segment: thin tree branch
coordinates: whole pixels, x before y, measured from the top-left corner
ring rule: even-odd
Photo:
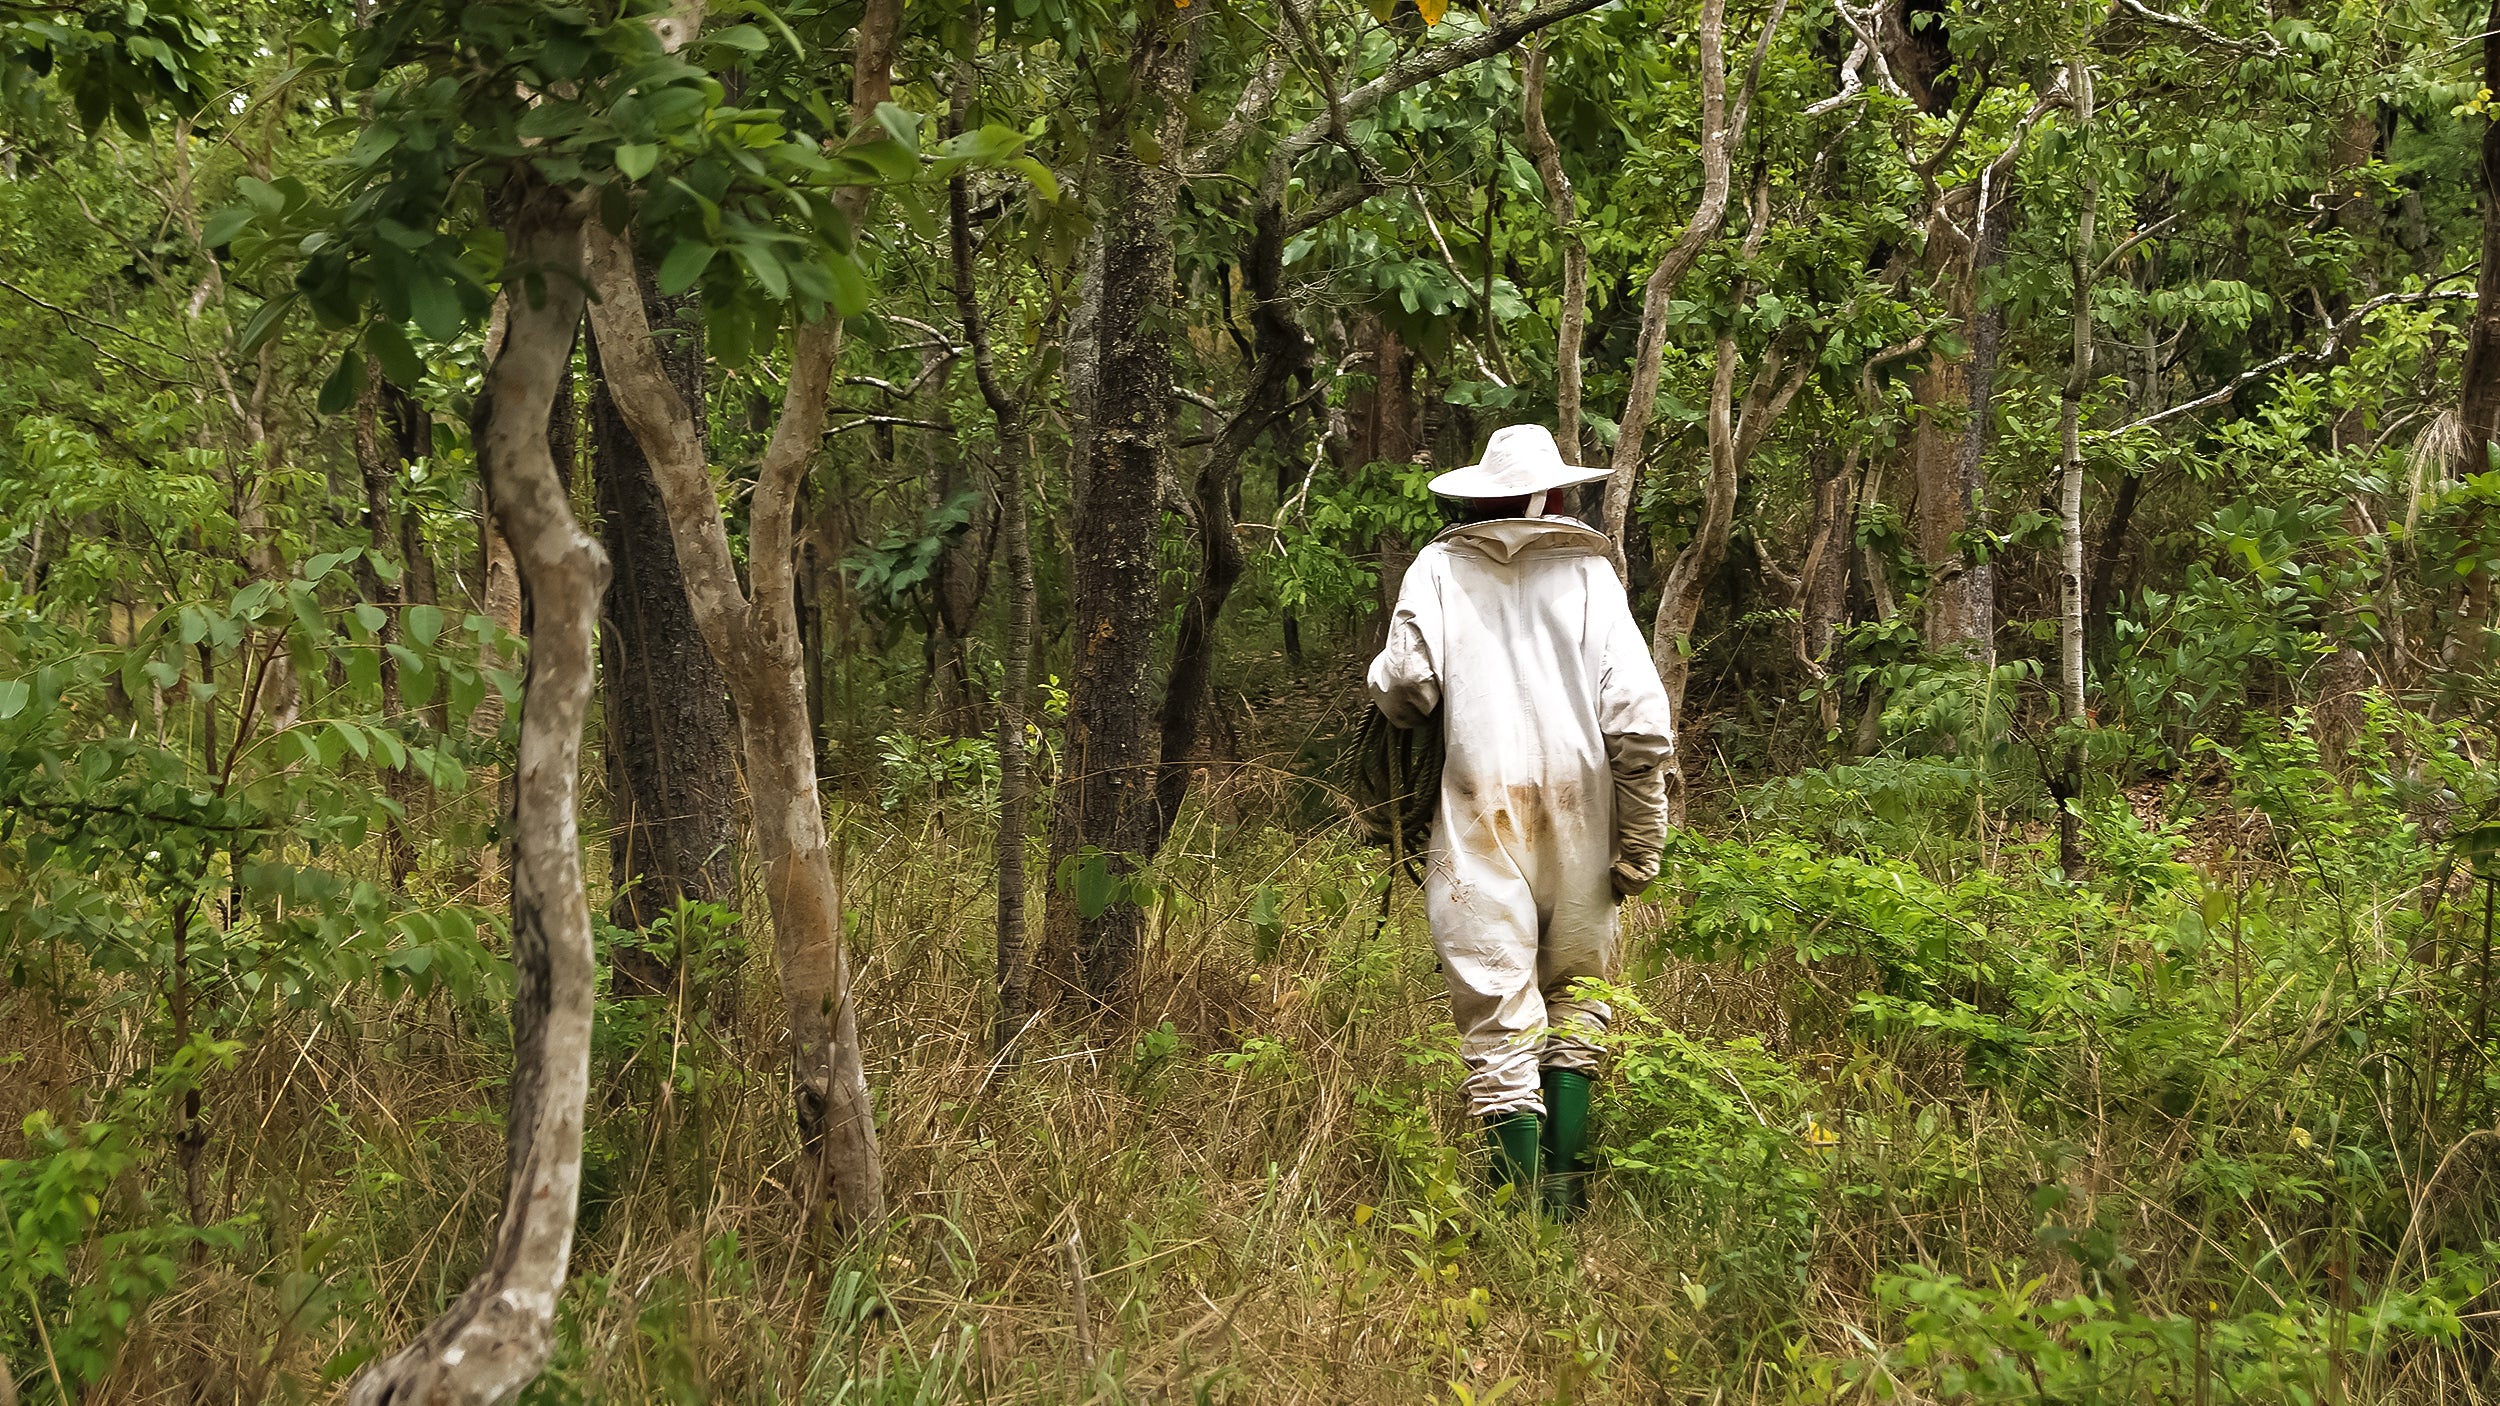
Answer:
[[[2318,346],[2287,352],[2242,372],[2214,391],[2120,426],[2093,434],[2095,439],[2111,439],[2230,401],[2240,390],[2274,372],[2295,363],[2329,360],[2340,350],[2343,338],[2369,313],[2382,307],[2473,300],[2474,291],[2425,289],[2418,292],[2384,295],[2357,305],[2331,327]],[[2473,270],[2462,270],[2441,280],[2445,282],[2470,274]]]

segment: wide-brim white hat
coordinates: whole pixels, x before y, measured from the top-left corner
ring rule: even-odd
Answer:
[[[1564,461],[1551,432],[1541,425],[1523,424],[1495,430],[1480,462],[1443,473],[1430,480],[1429,491],[1438,496],[1465,499],[1514,498],[1609,478],[1609,469],[1572,466]]]

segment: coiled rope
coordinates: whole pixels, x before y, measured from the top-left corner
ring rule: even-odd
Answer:
[[[1415,729],[1397,727],[1375,706],[1368,708],[1358,727],[1349,767],[1348,790],[1354,800],[1353,827],[1360,842],[1390,850],[1394,867],[1404,868],[1420,882],[1420,875],[1413,865],[1426,846],[1438,806],[1445,753],[1441,718],[1437,710]]]

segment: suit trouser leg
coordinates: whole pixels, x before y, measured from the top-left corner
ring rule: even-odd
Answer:
[[[1549,1017],[1538,952],[1538,921],[1532,894],[1525,880],[1496,873],[1463,872],[1444,854],[1436,852],[1426,872],[1427,913],[1445,973],[1466,1076],[1461,1088],[1469,1114],[1482,1117],[1543,1110],[1539,1065]]]

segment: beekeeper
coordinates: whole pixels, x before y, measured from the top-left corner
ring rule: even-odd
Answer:
[[[1579,980],[1609,976],[1620,902],[1656,877],[1664,838],[1667,768],[1673,746],[1668,699],[1609,557],[1607,537],[1573,518],[1548,514],[1549,494],[1606,477],[1606,470],[1567,466],[1547,429],[1525,424],[1496,431],[1479,463],[1436,476],[1430,491],[1462,502],[1464,519],[1423,548],[1407,571],[1383,649],[1368,671],[1370,697],[1392,723],[1413,728],[1439,709],[1446,753],[1424,881],[1428,917],[1447,977],[1466,1072],[1462,1090],[1469,1112],[1487,1121],[1498,1177],[1564,1215],[1583,1204],[1588,1097],[1610,1008],[1573,990]]]

